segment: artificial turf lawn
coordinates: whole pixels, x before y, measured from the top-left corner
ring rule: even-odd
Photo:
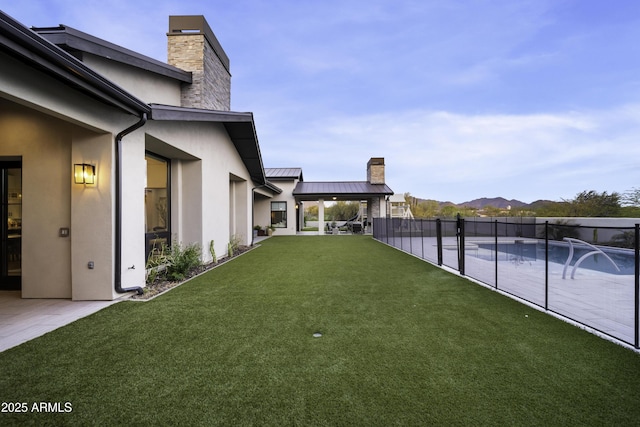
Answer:
[[[244,425],[637,425],[640,421],[639,355],[366,237],[348,236],[272,237],[258,248],[150,302],[122,302],[0,355],[0,401],[6,402],[71,402],[71,413],[0,413],[0,424],[35,424]]]

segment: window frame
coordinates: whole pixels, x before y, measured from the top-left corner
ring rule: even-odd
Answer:
[[[287,216],[288,206],[287,201],[271,201],[270,208],[270,219],[271,227],[276,228],[287,228],[288,222]],[[274,213],[278,213],[282,215],[282,221],[274,222]],[[283,205],[284,209],[274,209],[274,205]],[[277,225],[282,224],[284,225]]]

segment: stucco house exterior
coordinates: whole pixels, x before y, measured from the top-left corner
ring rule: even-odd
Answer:
[[[304,180],[301,168],[265,168],[266,177],[268,182],[283,190],[281,194],[256,198],[254,224],[272,227],[274,235],[295,235],[304,229],[304,202],[314,202],[318,204],[318,234],[325,234],[324,208],[325,202],[331,203],[337,201],[352,201],[360,202],[366,207],[365,222],[365,231],[372,232],[371,218],[387,217],[390,206],[389,198],[394,194],[385,181],[385,165],[384,158],[374,157],[368,161],[366,171],[366,180],[358,181],[333,181],[313,182]]]
[[[267,227],[271,226],[275,235],[294,235],[302,229],[303,225],[303,206],[292,197],[292,193],[297,183],[303,180],[302,168],[265,168],[266,179],[271,183],[282,189],[282,193],[267,198],[263,197],[256,198],[254,223],[263,227]]]
[[[12,227],[2,227],[2,288],[21,288],[24,298],[116,299],[120,294],[145,285],[145,259],[151,245],[173,240],[207,246],[213,240],[218,254],[223,254],[232,235],[249,244],[252,230],[252,188],[260,185],[267,196],[281,191],[266,181],[252,113],[230,112],[230,76],[228,59],[203,17],[171,17],[168,37],[170,66],[66,26],[28,29],[5,14],[0,14],[0,132],[0,166],[3,179],[2,221]],[[203,250],[204,261],[211,256]]]
[[[153,246],[174,241],[206,247],[213,241],[217,255],[225,254],[231,238],[251,245],[254,225],[276,225],[278,234],[296,234],[299,203],[318,194],[294,194],[303,179],[301,169],[292,169],[284,174],[264,168],[252,113],[230,111],[230,61],[203,16],[170,16],[167,36],[168,60],[166,64],[67,26],[30,29],[0,11],[0,193],[0,289],[21,289],[22,298],[64,298],[76,300],[111,300],[144,287],[146,258]],[[210,261],[210,253],[203,249],[203,262]],[[380,197],[391,192],[385,184]]]

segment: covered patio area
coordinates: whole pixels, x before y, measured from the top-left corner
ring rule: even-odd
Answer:
[[[318,203],[318,232],[310,232],[318,235],[327,234],[327,224],[324,217],[325,211],[324,202],[349,201],[366,202],[366,214],[360,215],[361,231],[365,233],[372,233],[372,218],[386,217],[387,207],[387,197],[394,193],[386,184],[373,184],[367,181],[347,182],[308,182],[302,181],[297,183],[293,193],[297,205],[303,206],[304,202],[314,201]],[[299,209],[301,216],[304,209]]]

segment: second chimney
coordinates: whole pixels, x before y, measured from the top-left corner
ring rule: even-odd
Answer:
[[[202,14],[194,16],[169,16],[168,47],[168,64],[192,73],[193,81],[191,85],[183,85],[181,99],[181,107],[197,108],[230,111],[230,95],[231,75],[229,69],[229,59]]]
[[[385,171],[384,158],[378,157],[374,158],[371,158],[367,164],[367,181],[371,184],[385,184]]]

